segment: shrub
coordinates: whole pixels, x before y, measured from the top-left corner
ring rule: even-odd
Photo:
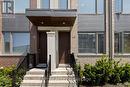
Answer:
[[[130,64],[120,65],[119,63],[121,62],[119,61],[110,60],[108,57],[104,56],[102,58],[95,63],[95,65],[85,64],[84,67],[84,73],[83,73],[85,77],[85,83],[87,83],[87,85],[104,85],[106,83],[114,84],[128,82],[126,81],[130,81]]]

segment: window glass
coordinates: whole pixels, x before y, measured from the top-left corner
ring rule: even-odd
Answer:
[[[79,34],[78,36],[78,39],[79,43],[78,41],[79,47],[79,53],[96,53],[96,47],[95,43],[96,45],[96,40],[95,33],[87,33],[83,34]]]
[[[50,0],[41,0],[41,7],[45,9],[49,9],[50,7]]]
[[[124,53],[130,53],[130,33],[125,33],[124,36]]]
[[[98,53],[103,53],[104,51],[104,34],[98,34]]]
[[[68,0],[59,0],[59,9],[67,9],[68,7]]]
[[[103,14],[104,10],[104,1],[102,0],[97,0],[97,13],[99,14]]]
[[[121,13],[122,11],[122,0],[115,0],[115,12],[117,13]]]
[[[16,53],[21,53],[26,52],[27,48],[28,49],[30,41],[29,33],[12,33],[13,41],[13,52]]]
[[[115,45],[114,43],[115,48],[114,49],[115,53],[119,53],[120,51],[119,52],[120,45],[119,47],[120,43],[119,38],[119,33],[115,33],[115,43],[114,41]]]
[[[123,0],[123,13],[127,13],[126,14],[130,13],[130,0]]]
[[[10,33],[4,33],[4,52],[6,53],[10,53]]]
[[[15,8],[14,7],[15,13],[25,13],[25,9],[29,8],[29,1],[31,0],[14,0],[15,4],[14,2]]]
[[[79,7],[79,13],[83,13],[94,14],[95,12],[95,0],[79,0],[78,9]]]

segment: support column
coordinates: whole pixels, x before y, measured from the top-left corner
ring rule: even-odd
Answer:
[[[105,52],[109,57],[110,59],[114,58],[114,27],[115,29],[114,22],[114,18],[115,12],[114,11],[115,5],[114,4],[115,0],[105,0],[104,5],[105,9],[104,7],[104,11],[105,15],[104,13],[104,18],[105,28],[104,26],[105,30]]]
[[[56,67],[56,32],[47,32],[47,56],[49,61],[49,56],[51,56],[51,70],[54,70]]]
[[[109,42],[110,40],[109,45],[110,43],[109,47],[110,51],[109,49],[109,57],[110,59],[114,58],[114,32],[115,28],[114,23],[114,19],[115,11],[114,10],[115,6],[114,2],[115,4],[115,0],[109,0],[109,4],[108,2],[109,6]]]
[[[104,43],[104,53],[107,55],[109,55],[109,24],[108,19],[109,21],[108,14],[109,9],[108,6],[108,1],[110,0],[104,0],[104,36],[105,36],[104,40],[105,38]]]

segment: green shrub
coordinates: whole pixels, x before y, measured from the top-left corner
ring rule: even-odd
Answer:
[[[12,74],[13,76],[12,72],[15,68],[15,66],[10,66],[12,67],[6,67],[2,69],[0,69],[0,87],[12,87],[12,76],[13,78]],[[19,87],[24,75],[25,75],[26,71],[22,66],[21,68],[14,72],[18,72],[16,73],[15,74],[16,82],[16,86],[14,87]]]
[[[120,65],[119,63],[121,62],[119,61],[110,60],[108,57],[104,56],[102,58],[95,63],[95,65],[85,64],[84,66],[84,70],[83,74],[85,77],[85,83],[88,85],[104,85],[106,83],[114,84],[128,82],[126,81],[130,81],[130,64]]]
[[[11,79],[12,72],[14,67],[6,67],[2,69],[0,69],[0,87],[12,87],[12,77]]]

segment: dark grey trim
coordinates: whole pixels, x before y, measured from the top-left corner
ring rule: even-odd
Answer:
[[[55,9],[57,10],[53,9],[26,9],[26,14],[27,18],[29,16],[45,16],[49,17],[47,16],[54,17],[76,17],[77,10],[75,9],[64,9],[66,10],[62,9]]]

